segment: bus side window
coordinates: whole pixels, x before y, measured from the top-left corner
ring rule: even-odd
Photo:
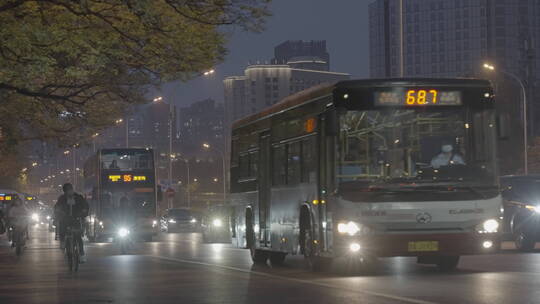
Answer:
[[[250,178],[256,179],[258,176],[258,165],[259,159],[258,157],[259,153],[258,151],[254,151],[249,154],[250,158],[250,163],[249,167]]]
[[[250,165],[249,154],[243,154],[239,156],[239,167],[240,171],[239,178],[241,179],[245,179],[250,177]]]
[[[315,142],[316,138],[314,136],[302,141],[302,152],[301,159],[302,163],[301,167],[302,172],[301,181],[305,183],[311,183],[316,182],[316,170],[317,166],[316,161],[316,147]]]
[[[300,183],[301,179],[301,173],[300,150],[300,142],[293,142],[288,145],[287,156],[287,185],[295,185]]]
[[[286,184],[287,170],[286,154],[286,150],[285,145],[281,145],[273,147],[273,161],[272,165],[273,177],[273,185],[282,185]]]

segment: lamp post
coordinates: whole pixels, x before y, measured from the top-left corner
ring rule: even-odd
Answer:
[[[99,133],[96,133],[92,135],[93,151],[95,154],[96,150],[96,137],[100,136],[99,135]]]
[[[512,73],[504,70],[498,70],[502,73],[510,77],[516,81],[520,85],[522,93],[523,113],[523,126],[524,148],[524,174],[528,176],[528,155],[527,151],[528,147],[528,134],[527,111],[527,96],[525,86],[523,82],[519,77]],[[492,71],[496,69],[492,64],[484,63],[483,67],[488,70]]]
[[[203,148],[208,150],[213,149],[221,154],[222,158],[222,162],[223,180],[223,203],[227,202],[226,201],[226,170],[225,157],[225,153],[221,150],[217,148],[210,146],[210,144],[206,143],[202,144]]]
[[[172,128],[173,110],[172,105],[171,103],[167,103],[169,109],[168,122],[169,151],[168,152],[168,175],[169,187],[173,186],[172,185],[172,160],[174,156],[173,157],[172,148]],[[153,99],[153,102],[157,103],[160,102],[164,102],[162,97],[160,96]],[[169,198],[169,208],[172,208],[172,200],[173,199]]]

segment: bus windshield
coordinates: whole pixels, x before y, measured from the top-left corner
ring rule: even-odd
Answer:
[[[470,187],[485,186],[494,186],[496,181],[494,115],[493,110],[475,110],[465,107],[425,108],[394,108],[364,111],[346,111],[340,115],[340,130],[338,156],[337,177],[340,185],[349,185],[357,189],[378,190],[390,189],[394,192],[408,187],[415,188],[453,185]]]
[[[121,208],[121,201],[125,200],[128,205],[127,207],[136,215],[142,217],[151,217],[155,215],[155,200],[153,192],[144,193],[113,191],[106,189],[105,190],[101,200],[102,216],[112,218]]]
[[[139,149],[109,149],[105,150],[102,150],[101,157],[101,169],[111,169],[115,170],[126,171],[138,169],[153,169],[153,164],[152,155],[150,151]]]

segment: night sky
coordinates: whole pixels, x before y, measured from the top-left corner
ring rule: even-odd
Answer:
[[[201,78],[185,83],[174,82],[163,86],[161,94],[170,102],[172,98],[176,104],[183,106],[210,97],[219,102],[223,102],[223,90],[222,81],[225,76],[243,75],[243,70],[250,61],[254,64],[258,59],[261,63],[272,58],[274,46],[286,40],[327,40],[327,48],[331,57],[331,71],[350,73],[355,78],[369,76],[369,65],[368,6],[374,0],[274,0],[271,6],[272,16],[267,21],[266,30],[261,33],[246,33],[239,29],[230,30],[231,36],[228,45],[229,53],[224,62],[216,68],[216,73],[210,78]]]

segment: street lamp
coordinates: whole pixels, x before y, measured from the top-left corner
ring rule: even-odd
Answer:
[[[207,150],[209,150],[213,148],[216,151],[221,154],[222,160],[223,181],[223,202],[225,205],[226,201],[226,170],[225,157],[225,153],[221,150],[217,148],[213,147],[209,144],[207,143],[203,143],[202,147]]]
[[[94,152],[96,152],[96,136],[97,138],[100,134],[98,133],[96,133],[92,135],[93,151]]]
[[[519,77],[512,73],[504,70],[500,70],[500,72],[510,77],[520,84],[522,92],[523,114],[523,126],[524,148],[524,174],[528,176],[528,155],[527,151],[528,145],[528,138],[527,107],[527,96],[525,86],[523,82]],[[484,63],[483,67],[488,70],[493,71],[495,70],[495,66],[487,63]]]
[[[207,76],[215,73],[215,71],[216,70],[212,69],[208,71],[206,71],[202,74],[205,76]]]
[[[125,138],[126,148],[129,148],[129,120],[130,119],[126,118],[125,123]],[[117,125],[125,121],[121,117],[120,119],[116,119],[115,122]]]

